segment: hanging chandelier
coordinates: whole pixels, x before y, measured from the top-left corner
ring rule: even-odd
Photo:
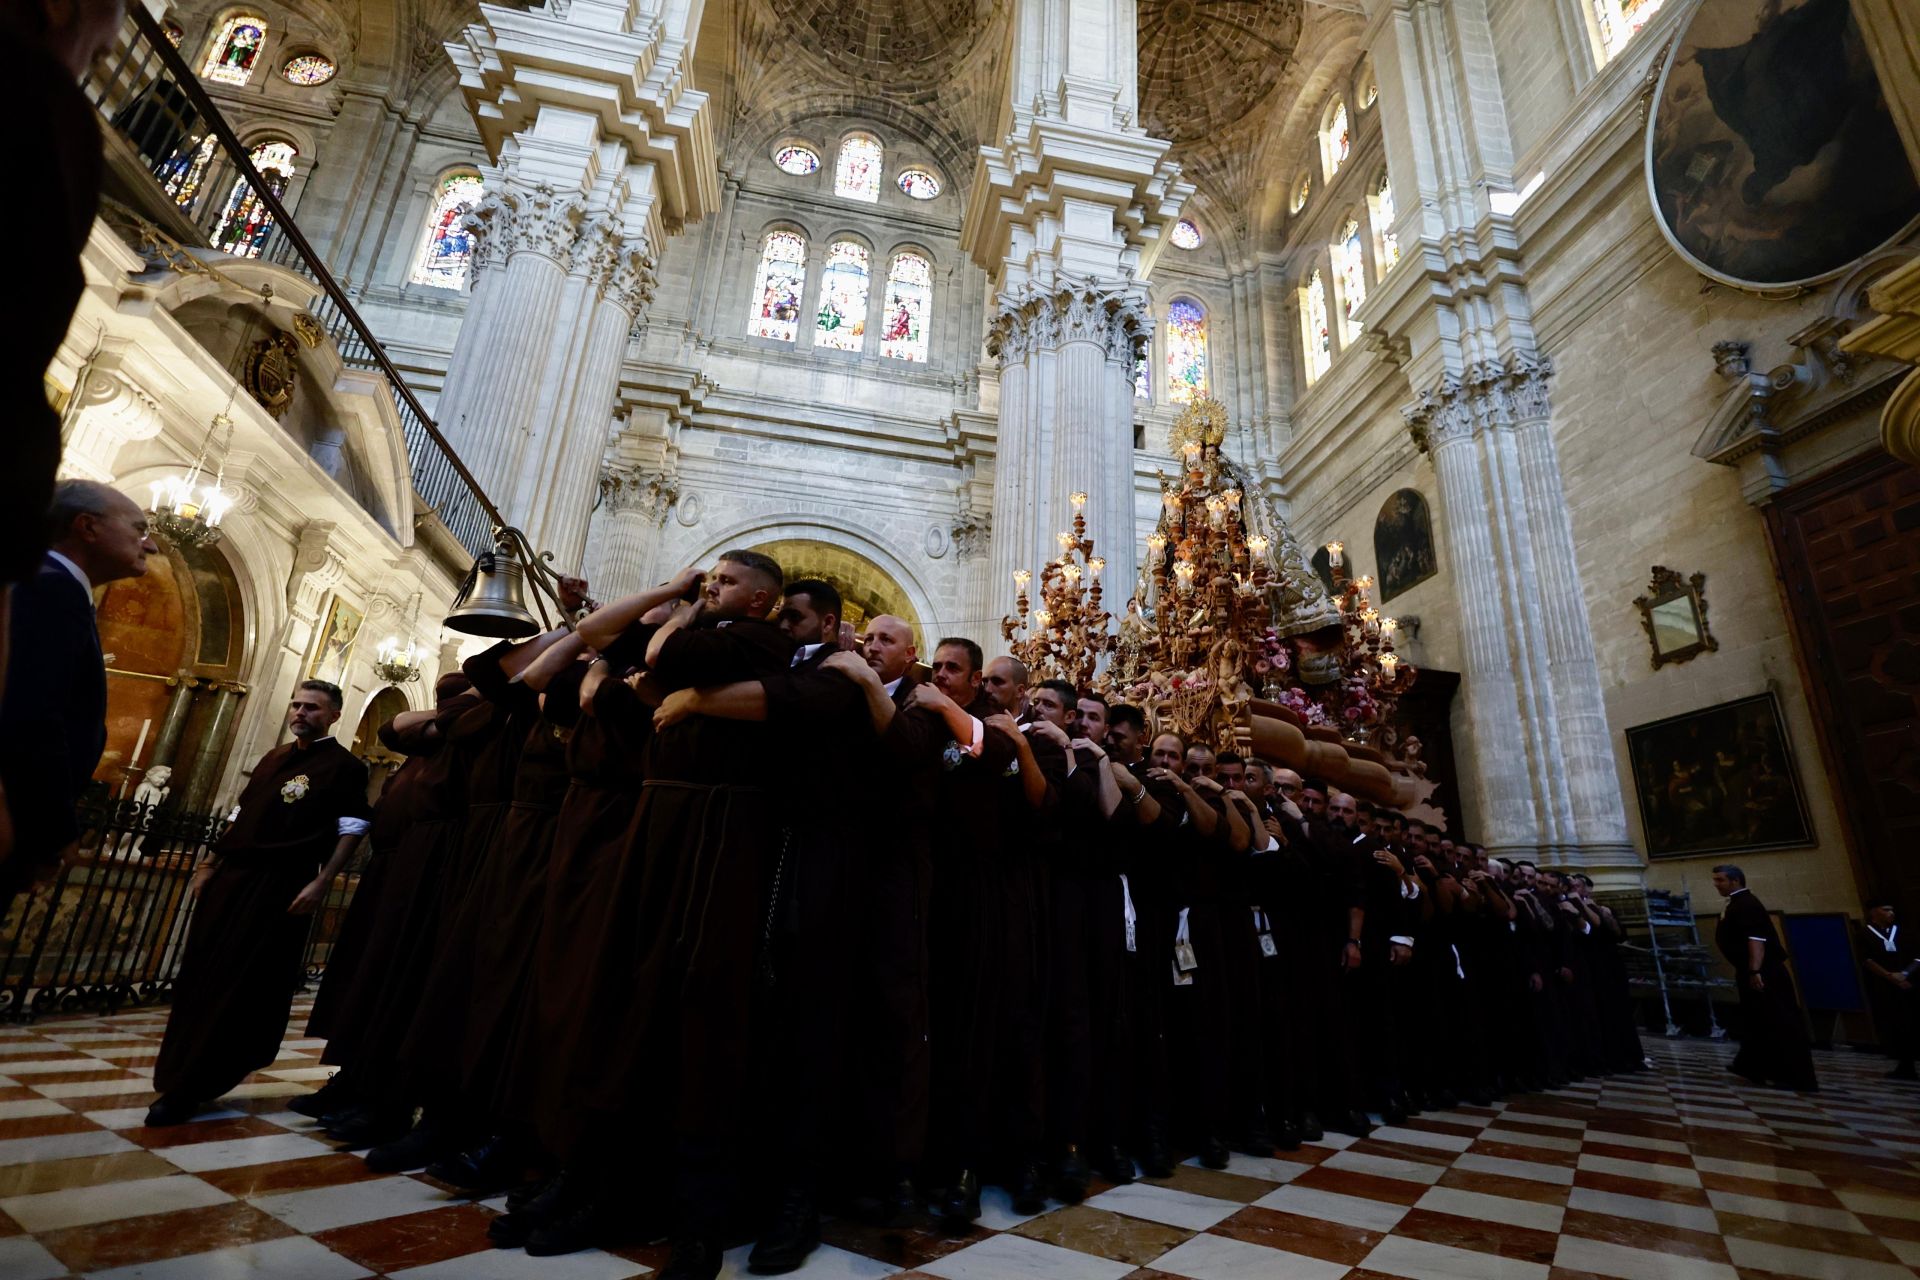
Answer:
[[[413,595],[405,642],[395,635],[388,636],[377,648],[373,669],[380,679],[390,685],[397,686],[419,680],[427,653],[416,641],[420,594],[417,590]]]
[[[195,460],[184,473],[152,481],[148,516],[150,530],[182,550],[212,545],[221,540],[220,522],[234,500],[224,489],[224,455],[232,440],[233,420],[223,411],[212,418],[205,442]],[[203,485],[216,434],[224,430],[226,439],[215,460],[213,481]]]

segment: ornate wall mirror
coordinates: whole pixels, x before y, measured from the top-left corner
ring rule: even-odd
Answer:
[[[1707,609],[1703,593],[1704,573],[1696,573],[1685,579],[1671,569],[1654,565],[1647,594],[1636,599],[1652,648],[1652,664],[1655,670],[1666,664],[1686,661],[1703,652],[1717,650],[1717,642],[1711,634],[1706,618]]]

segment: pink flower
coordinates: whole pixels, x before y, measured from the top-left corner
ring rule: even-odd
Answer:
[[[1264,660],[1257,660],[1253,665],[1253,669],[1256,674],[1267,674],[1271,669],[1271,665],[1268,661]]]

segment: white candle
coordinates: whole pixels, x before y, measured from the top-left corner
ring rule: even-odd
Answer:
[[[152,723],[151,718],[144,720],[135,746],[128,763],[130,768],[138,766],[138,762],[143,750]]]

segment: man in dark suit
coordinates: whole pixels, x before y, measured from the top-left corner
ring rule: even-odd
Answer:
[[[102,483],[70,479],[57,485],[48,521],[50,546],[34,576],[15,586],[11,610],[7,694],[0,708],[0,781],[12,811],[13,850],[0,861],[0,911],[21,891],[51,873],[80,837],[75,808],[104,751],[106,696],[103,656],[94,617],[93,590],[112,582],[145,574],[147,557],[159,551],[150,537],[145,513],[130,499]]]
[[[1818,1090],[1804,1020],[1784,951],[1768,911],[1747,887],[1743,870],[1729,863],[1713,868],[1713,886],[1728,901],[1716,931],[1716,945],[1735,972],[1743,1021],[1740,1050],[1728,1069],[1749,1081],[1805,1092]]]
[[[1885,898],[1870,902],[1865,918],[1860,924],[1857,939],[1863,967],[1866,971],[1869,1001],[1883,1048],[1897,1063],[1889,1078],[1912,1081],[1920,1078],[1915,1069],[1915,1058],[1920,1049],[1920,1001],[1913,979],[1920,966],[1914,946],[1902,937],[1893,903]]]

